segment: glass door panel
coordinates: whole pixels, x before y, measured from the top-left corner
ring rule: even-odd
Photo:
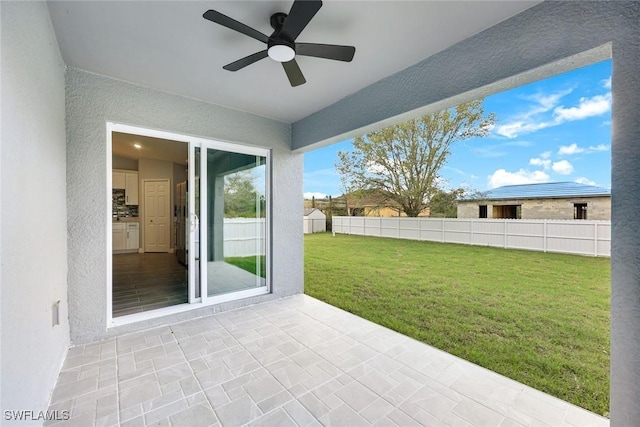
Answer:
[[[203,146],[199,174],[201,179],[200,205],[200,242],[202,258],[201,276],[203,280],[203,294],[211,298],[240,293],[238,297],[266,292],[267,288],[267,178],[267,155],[257,155],[227,151]]]

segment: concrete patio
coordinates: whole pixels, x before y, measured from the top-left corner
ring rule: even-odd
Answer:
[[[149,425],[198,426],[353,426],[366,425],[389,426],[609,426],[608,420],[509,379],[304,295],[300,295],[71,348],[58,379],[49,410],[70,411],[69,421],[50,422],[45,425],[145,426]]]

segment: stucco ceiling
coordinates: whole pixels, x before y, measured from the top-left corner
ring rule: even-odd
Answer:
[[[540,1],[327,1],[296,41],[303,42],[352,45],[356,47],[355,59],[350,63],[307,57],[296,57],[308,83],[298,87],[291,87],[281,65],[267,58],[236,72],[224,71],[222,66],[265,48],[263,43],[203,19],[202,14],[209,9],[214,9],[269,35],[269,17],[276,12],[288,12],[293,1],[51,1],[47,4],[63,58],[69,66],[291,123],[322,109],[376,81],[380,80],[532,6]]]

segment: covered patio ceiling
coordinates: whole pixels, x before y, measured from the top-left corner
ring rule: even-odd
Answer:
[[[290,123],[300,120],[379,80],[420,61],[535,5],[540,1],[327,1],[298,38],[300,42],[352,45],[356,47],[355,59],[350,63],[307,57],[296,57],[308,83],[291,88],[281,65],[267,58],[236,72],[222,70],[224,65],[263,49],[265,45],[253,39],[203,19],[202,14],[209,9],[214,9],[266,34],[270,35],[269,17],[276,12],[288,12],[293,1],[272,1],[114,1],[49,1],[48,6],[56,35],[64,61],[69,66]]]

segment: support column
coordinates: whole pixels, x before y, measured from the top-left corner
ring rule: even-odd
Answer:
[[[612,230],[611,265],[612,294],[611,299],[611,427],[637,425],[640,415],[640,78],[640,38],[637,30],[629,29],[624,40],[618,40],[613,43],[612,86],[613,105],[612,112]]]

